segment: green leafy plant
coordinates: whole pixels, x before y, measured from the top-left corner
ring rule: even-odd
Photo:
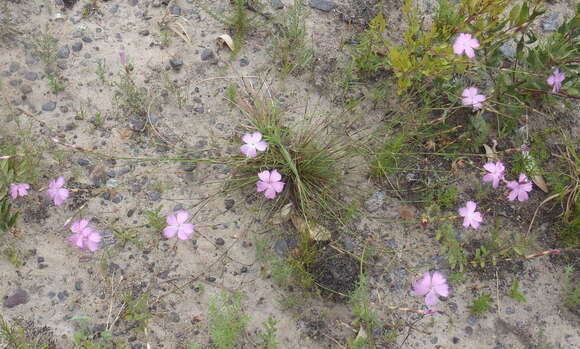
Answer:
[[[475,299],[470,307],[470,312],[475,315],[480,316],[484,313],[488,311],[491,307],[493,300],[490,295],[483,295]]]
[[[210,299],[209,310],[210,332],[213,345],[218,349],[233,349],[238,343],[247,323],[250,319],[248,316],[244,315],[242,307],[242,296],[239,292],[233,296],[231,296],[222,291]]]
[[[124,112],[134,116],[144,118],[147,116],[150,97],[146,89],[138,86],[135,81],[133,75],[133,68],[132,64],[128,63],[124,65],[117,82],[115,82],[116,89],[114,98],[117,104]]]
[[[512,280],[512,284],[510,289],[507,294],[509,296],[515,299],[519,302],[526,302],[526,299],[522,293],[521,293],[519,280],[515,278]]]
[[[277,321],[272,318],[273,317],[269,317],[263,324],[264,329],[260,334],[262,341],[262,347],[265,349],[277,349],[278,346],[277,341],[277,329],[276,327]]]
[[[22,326],[18,326],[14,324],[10,324],[0,313],[0,339],[4,340],[10,349],[55,349],[56,347],[51,338],[43,335],[38,336],[35,338],[29,338],[31,337],[27,330],[33,330],[30,325],[26,328]]]
[[[436,239],[441,242],[441,253],[445,254],[447,255],[447,259],[452,269],[458,269],[461,273],[467,263],[467,256],[459,241],[457,239],[451,222],[444,222],[437,230],[436,235]]]
[[[57,94],[61,91],[64,90],[64,85],[60,80],[58,76],[54,73],[50,73],[46,75],[48,76],[47,77],[50,89],[53,94]]]
[[[138,296],[133,293],[133,291],[129,291],[123,298],[123,302],[126,304],[125,308],[123,312],[123,319],[126,321],[134,324],[136,329],[140,331],[144,331],[147,326],[148,321],[152,316],[149,307],[149,298],[150,296],[148,292],[146,292]]]
[[[350,295],[349,302],[355,315],[355,324],[364,328],[364,332],[368,334],[374,333],[374,329],[378,323],[378,319],[377,316],[371,308],[371,303],[368,279],[364,274],[360,274],[355,290]],[[350,338],[347,341],[351,348],[364,348],[367,344],[372,345],[373,341],[372,334],[355,338],[354,339]]]
[[[577,312],[580,311],[580,285],[578,282],[574,283],[575,278],[574,276],[575,270],[574,266],[570,265],[565,267],[564,272],[564,303],[568,308]]]
[[[47,66],[52,66],[56,60],[57,56],[57,48],[58,40],[49,33],[48,25],[46,26],[45,31],[36,34],[32,42],[32,54],[37,57]]]
[[[154,233],[158,233],[162,231],[166,226],[166,216],[161,214],[161,211],[163,208],[162,204],[161,206],[154,210],[147,210],[145,213],[147,220],[147,225],[151,228],[153,229]]]

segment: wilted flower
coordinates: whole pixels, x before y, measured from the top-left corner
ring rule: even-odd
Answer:
[[[505,167],[499,160],[495,163],[487,163],[484,165],[484,169],[489,172],[483,177],[483,182],[492,182],[492,187],[497,188],[500,181],[504,179],[504,175]]]
[[[54,202],[57,206],[61,205],[69,196],[69,190],[63,187],[65,182],[64,177],[60,176],[56,180],[52,180],[49,184],[49,188],[47,190],[47,194]]]
[[[10,194],[13,200],[14,199],[24,196],[28,194],[27,190],[30,188],[30,185],[25,183],[17,183],[19,184],[14,183],[16,184],[11,184],[10,189]]]
[[[561,84],[565,78],[565,74],[561,72],[560,72],[558,68],[556,68],[553,73],[553,74],[548,77],[547,82],[551,87],[552,85],[552,92],[555,93],[559,91],[561,87]]]
[[[475,211],[476,207],[476,203],[472,201],[468,201],[465,207],[459,208],[458,212],[460,216],[464,217],[463,226],[466,228],[470,226],[476,229],[480,226],[483,218],[481,213]]]
[[[434,272],[432,276],[427,271],[422,278],[413,284],[413,289],[414,293],[418,296],[425,296],[425,301],[426,305],[430,308],[437,304],[439,300],[439,296],[448,297],[449,295],[449,288],[446,279],[442,274],[438,272]]]
[[[188,212],[182,210],[175,213],[170,213],[167,217],[167,222],[168,226],[163,230],[163,233],[166,238],[173,238],[176,234],[179,240],[187,240],[195,230],[195,226],[190,223],[186,223],[189,217]]]
[[[120,63],[123,65],[125,65],[126,61],[126,53],[122,51],[120,52],[119,53]]]
[[[257,151],[264,151],[267,147],[267,143],[264,141],[262,141],[262,135],[260,132],[245,134],[242,139],[246,144],[242,145],[240,149],[248,158],[255,158],[257,155]]]
[[[481,109],[483,106],[482,102],[486,101],[486,96],[481,94],[478,94],[478,89],[475,87],[470,87],[463,90],[462,95],[462,104],[466,106],[473,106],[473,109],[476,110]]]
[[[258,176],[260,180],[257,183],[257,192],[265,192],[264,194],[266,198],[273,199],[276,197],[276,194],[282,192],[284,187],[285,183],[281,181],[282,176],[276,170],[268,171],[266,170],[259,173]]]
[[[521,202],[527,201],[529,197],[528,194],[532,189],[532,183],[530,182],[525,174],[520,174],[518,181],[509,181],[506,186],[512,191],[508,195],[508,200],[513,201],[517,198]]]
[[[82,250],[88,250],[94,252],[99,248],[101,240],[101,236],[99,232],[88,226],[90,220],[86,219],[82,219],[73,223],[70,228],[73,234],[69,239],[71,243]]]
[[[478,49],[480,45],[477,39],[473,38],[471,34],[465,33],[460,33],[454,42],[453,46],[453,50],[456,55],[466,54],[465,55],[470,58],[473,58],[475,55],[474,49]]]

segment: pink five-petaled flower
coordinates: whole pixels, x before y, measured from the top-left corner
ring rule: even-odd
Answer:
[[[10,194],[13,200],[14,199],[24,196],[28,194],[27,190],[30,188],[30,185],[25,183],[17,183],[19,184],[14,183],[16,184],[11,184],[10,189]]]
[[[49,184],[49,188],[47,190],[47,194],[54,202],[57,206],[61,205],[69,196],[69,190],[63,187],[65,182],[64,177],[60,176],[56,180],[52,180]]]
[[[458,212],[460,216],[464,218],[463,226],[467,228],[470,226],[476,229],[479,227],[483,219],[482,213],[475,211],[476,207],[476,203],[472,201],[468,201],[465,207],[459,208]]]
[[[478,89],[475,87],[470,87],[463,90],[462,95],[462,104],[465,106],[473,106],[473,109],[476,110],[481,109],[483,106],[482,101],[483,103],[486,99],[486,95],[478,94]]]
[[[101,241],[101,237],[100,233],[96,231],[92,228],[88,226],[90,220],[86,219],[82,219],[73,223],[70,228],[73,234],[69,239],[71,243],[82,250],[88,250],[92,252],[96,251],[99,247]]]
[[[508,200],[513,201],[517,198],[521,202],[527,201],[529,197],[528,194],[532,189],[532,183],[530,182],[525,174],[520,174],[518,181],[509,181],[506,186],[512,191],[508,195]]]
[[[565,78],[565,74],[561,72],[560,72],[558,68],[556,68],[553,73],[553,74],[548,77],[547,82],[551,87],[552,85],[552,92],[555,93],[559,91],[561,87],[561,84]]]
[[[492,187],[496,189],[499,185],[499,182],[505,178],[504,175],[505,167],[499,160],[495,163],[490,162],[484,165],[484,169],[488,172],[483,178],[483,182],[492,182]]]
[[[278,193],[282,192],[284,187],[285,183],[281,181],[282,176],[275,169],[270,172],[266,170],[258,173],[259,180],[257,183],[257,192],[264,192],[265,197],[269,199],[274,199]]]
[[[262,135],[260,132],[245,134],[242,139],[245,144],[241,146],[240,151],[249,158],[255,158],[257,155],[257,151],[264,151],[267,147],[267,143],[264,141],[262,141]]]
[[[173,238],[176,234],[179,240],[187,240],[191,236],[195,229],[194,224],[186,223],[189,217],[188,212],[181,210],[174,214],[170,213],[167,217],[167,222],[168,226],[163,230],[163,233],[166,238]]]
[[[422,278],[413,284],[413,289],[414,293],[418,296],[425,296],[425,301],[426,305],[430,308],[436,305],[439,300],[439,296],[448,297],[449,295],[449,288],[446,279],[442,274],[438,272],[434,272],[432,276],[427,271]]]
[[[474,49],[478,49],[480,45],[477,39],[473,38],[471,34],[467,33],[460,33],[454,42],[453,46],[453,50],[456,55],[460,55],[465,54],[468,58],[473,58],[475,55]]]

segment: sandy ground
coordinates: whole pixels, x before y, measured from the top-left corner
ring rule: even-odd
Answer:
[[[271,35],[265,25],[252,33],[233,61],[227,48],[218,46],[215,38],[227,29],[198,6],[186,1],[177,1],[191,42],[190,46],[175,35],[168,47],[161,47],[159,25],[166,7],[154,7],[160,1],[116,1],[100,2],[101,12],[82,19],[80,3],[68,11],[46,5],[51,1],[24,1],[10,5],[22,34],[1,45],[0,71],[8,72],[1,77],[5,93],[32,116],[19,115],[23,128],[48,149],[42,154],[43,177],[35,190],[55,176],[65,175],[69,188],[79,189],[62,208],[50,204],[42,193],[35,192],[16,204],[23,212],[16,234],[3,237],[22,252],[23,267],[17,268],[0,258],[0,295],[7,298],[22,288],[28,295],[25,303],[1,309],[5,319],[33,320],[36,327],[49,326],[58,348],[72,348],[73,333],[80,327],[79,317],[87,317],[90,327],[110,325],[122,308],[122,296],[129,290],[149,293],[152,316],[144,333],[119,320],[112,331],[135,348],[185,348],[189,342],[209,349],[208,301],[219,292],[242,292],[244,312],[251,318],[239,348],[256,348],[262,323],[270,316],[277,320],[279,348],[338,348],[358,332],[347,304],[318,297],[303,300],[303,304],[287,310],[278,300],[297,290],[281,287],[267,277],[262,264],[256,260],[255,237],[278,232],[292,234],[283,226],[271,226],[263,198],[250,190],[224,191],[224,180],[230,177],[231,166],[184,163],[163,160],[187,154],[197,158],[221,158],[237,154],[243,116],[223,99],[230,84],[252,83],[279,103],[289,123],[301,120],[306,112],[319,118],[344,114],[345,106],[336,102],[336,75],[348,56],[340,44],[361,29],[344,21],[345,15],[355,16],[358,1],[335,1],[340,7],[329,13],[308,8],[308,27],[317,55],[313,70],[281,80],[268,52]],[[452,289],[451,297],[440,305],[444,313],[433,317],[387,310],[387,305],[421,309],[421,299],[412,295],[411,284],[429,269],[452,273],[434,238],[434,231],[409,224],[383,223],[375,218],[396,219],[407,204],[389,196],[368,179],[368,169],[363,165],[353,169],[350,181],[363,201],[378,195],[378,207],[363,205],[361,216],[354,221],[352,242],[357,246],[371,241],[379,252],[368,266],[372,303],[385,325],[378,329],[386,333],[395,322],[402,325],[395,342],[384,348],[580,348],[579,317],[564,307],[562,300],[562,264],[555,257],[534,259],[513,267],[489,268],[485,272],[466,274],[466,281]],[[146,87],[152,97],[149,133],[139,132],[145,125],[119,110],[113,101],[121,51],[127,54],[138,86]],[[30,41],[47,23],[60,48],[68,44],[69,55],[56,61],[66,89],[55,96],[50,92],[44,65],[30,56]],[[145,227],[146,211],[162,206],[165,214],[175,209],[189,210],[199,230],[193,241],[159,240],[160,232]],[[96,253],[80,252],[69,244],[64,222],[73,216],[92,218],[92,225],[105,234],[104,248]],[[383,118],[388,108],[364,103],[353,112],[353,128],[362,132]],[[479,318],[469,315],[469,305],[482,292],[495,298],[492,310]],[[112,236],[112,230],[136,230],[144,244],[142,249],[130,243],[121,248]],[[165,78],[175,81],[186,97],[185,107],[179,110],[173,96],[162,95]],[[87,152],[75,152],[49,141],[52,136],[64,142],[118,158],[114,162]],[[520,303],[505,295],[516,276],[528,302]],[[227,2],[199,1],[216,12],[230,7]],[[104,84],[96,73],[99,59],[107,68]],[[2,134],[16,131],[15,122],[3,124]],[[540,225],[541,234],[553,234],[554,226]],[[95,127],[94,118],[98,112],[105,118],[102,124]],[[184,63],[179,70],[171,69],[171,59]],[[202,61],[205,49],[210,49],[214,56]],[[71,48],[77,41],[83,44],[78,52]],[[266,6],[269,14],[281,13]],[[493,229],[487,225],[478,235]],[[519,229],[514,221],[507,228]],[[540,245],[538,249],[555,247]]]

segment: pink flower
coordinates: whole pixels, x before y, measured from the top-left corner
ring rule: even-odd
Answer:
[[[552,92],[554,93],[558,92],[561,87],[561,84],[565,78],[565,74],[561,72],[560,72],[558,68],[556,68],[551,76],[548,77],[547,82],[551,87],[552,85]]]
[[[126,61],[126,53],[122,51],[120,52],[119,53],[120,63],[123,65],[125,65]]]
[[[71,243],[82,250],[88,250],[93,252],[98,249],[101,241],[101,237],[100,233],[96,231],[92,228],[88,226],[90,220],[86,219],[82,219],[73,223],[70,228],[73,234],[69,239]]]
[[[243,140],[245,144],[241,146],[240,150],[249,158],[255,158],[257,155],[257,151],[262,151],[266,150],[267,146],[266,142],[261,140],[263,135],[259,132],[254,133],[250,133],[243,136]]]
[[[12,199],[16,199],[16,198],[25,196],[29,193],[27,191],[30,187],[30,185],[25,183],[21,183],[17,184],[11,184],[10,189],[10,194],[12,197]]]
[[[453,46],[453,50],[456,55],[460,55],[464,53],[467,57],[472,58],[475,56],[474,48],[475,49],[479,48],[480,45],[477,39],[473,38],[471,34],[465,33],[460,33],[454,42]]]
[[[168,226],[163,230],[163,233],[166,238],[173,238],[176,234],[179,240],[187,240],[191,236],[195,229],[194,224],[186,223],[189,217],[188,212],[182,210],[175,213],[170,213],[167,217],[167,222]]]
[[[49,184],[49,189],[47,189],[47,194],[54,202],[57,206],[61,205],[69,196],[69,190],[63,187],[65,182],[64,177],[60,176],[56,180],[52,180]]]
[[[266,170],[259,173],[258,176],[260,180],[257,183],[257,192],[265,192],[264,194],[266,198],[273,199],[276,197],[276,194],[282,192],[284,187],[285,183],[281,181],[282,176],[275,169],[270,172]]]
[[[472,201],[468,201],[466,204],[466,207],[459,208],[458,212],[460,216],[464,217],[463,227],[467,227],[472,226],[475,230],[479,227],[483,217],[481,213],[475,211],[476,207],[476,203]]]
[[[500,181],[504,179],[505,166],[499,161],[495,163],[487,163],[484,165],[484,169],[489,172],[483,178],[483,182],[492,182],[492,187],[497,188]]]
[[[463,90],[462,94],[462,98],[463,96],[462,103],[463,105],[468,106],[470,105],[474,107],[472,108],[475,110],[481,109],[483,106],[482,102],[486,101],[486,96],[484,95],[478,94],[478,89],[475,87],[470,87]]]
[[[527,201],[529,197],[528,194],[532,189],[532,183],[530,182],[525,174],[520,174],[518,181],[509,181],[506,186],[512,191],[508,195],[508,200],[513,201],[517,198],[521,202]]]
[[[449,288],[447,284],[446,279],[442,274],[438,272],[434,272],[432,276],[427,271],[422,278],[413,284],[413,289],[414,293],[418,296],[425,296],[425,301],[426,305],[430,308],[436,305],[439,300],[439,296],[448,297],[449,295]]]

